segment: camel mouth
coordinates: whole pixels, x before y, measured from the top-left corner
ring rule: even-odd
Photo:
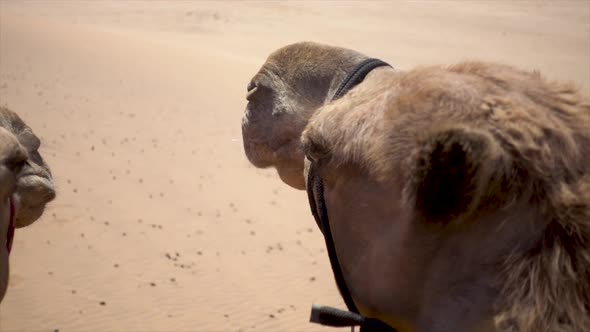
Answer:
[[[32,206],[40,205],[45,204],[55,199],[56,193],[52,179],[32,173],[28,173],[23,175],[19,180],[17,185],[17,189],[21,194],[25,192],[34,192],[38,194],[36,202],[27,202],[27,205]]]
[[[23,172],[19,175],[19,179],[27,181],[34,178],[38,179],[42,179],[45,182],[53,186],[53,182],[52,178],[48,175],[48,173],[44,171],[39,174],[39,172],[36,172],[32,170],[31,170]]]
[[[262,169],[270,168],[275,166],[275,165],[269,154],[263,151],[264,145],[258,145],[250,143],[244,144],[245,154],[248,160],[254,167]]]
[[[291,153],[289,149],[294,142],[291,140],[283,140],[271,145],[268,141],[259,139],[250,139],[244,138],[243,142],[244,150],[247,158],[252,165],[258,168],[264,168],[277,167],[285,161],[290,159]]]
[[[242,143],[245,155],[250,163],[257,168],[268,168],[274,166],[272,153],[268,149],[269,144],[267,140],[259,138],[253,136],[248,124],[244,124],[242,130]]]
[[[56,191],[52,179],[32,173],[27,173],[19,179],[15,196],[15,200],[17,207],[16,211],[15,228],[22,228],[31,225],[40,218],[44,211],[47,204],[56,198]]]

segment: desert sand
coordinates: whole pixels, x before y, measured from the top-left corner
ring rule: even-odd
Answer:
[[[540,71],[548,78],[571,81],[590,94],[590,1],[526,1],[328,2],[81,1],[0,1],[0,103],[18,112],[43,140],[42,152],[52,168],[59,194],[38,223],[17,231],[11,259],[11,278],[7,296],[0,307],[0,331],[334,331],[308,322],[310,305],[317,303],[345,308],[336,289],[322,239],[308,208],[306,194],[283,185],[272,170],[254,170],[246,160],[242,149],[240,125],[247,83],[271,51],[290,43],[309,40],[352,48],[384,60],[401,69],[473,59],[498,61]]]

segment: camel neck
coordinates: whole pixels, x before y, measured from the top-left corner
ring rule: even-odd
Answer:
[[[330,228],[326,203],[324,197],[324,191],[323,182],[316,169],[315,162],[312,161],[309,167],[307,188],[308,198],[312,214],[315,220],[324,237],[329,258],[336,284],[343,299],[349,311],[347,312],[335,308],[320,306],[312,306],[310,321],[329,326],[349,326],[353,327],[359,325],[362,332],[369,332],[373,331],[386,332],[395,332],[395,330],[380,320],[365,317],[361,315],[352,297],[343,275],[336,251]],[[340,84],[331,100],[335,100],[343,96],[351,89],[362,82],[369,73],[376,68],[390,65],[379,59],[370,58],[361,62],[350,72]]]

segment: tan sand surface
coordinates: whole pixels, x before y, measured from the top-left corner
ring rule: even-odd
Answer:
[[[474,59],[500,61],[543,72],[548,78],[573,81],[590,94],[590,1],[533,1],[328,2],[82,1],[24,1],[0,0],[0,103],[18,112],[44,141],[42,150],[53,169],[59,195],[39,222],[17,232],[11,259],[11,278],[7,296],[0,308],[0,331],[334,331],[308,323],[310,305],[315,302],[344,307],[335,286],[321,236],[308,209],[305,193],[285,187],[273,172],[253,169],[242,154],[240,123],[248,81],[272,50],[295,41],[310,40],[353,48],[385,60],[402,69],[420,65]]]

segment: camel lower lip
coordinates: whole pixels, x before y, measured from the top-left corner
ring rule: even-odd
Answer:
[[[53,182],[49,179],[41,176],[30,174],[20,178],[18,185],[20,187],[19,191],[25,188],[30,188],[38,193],[39,188],[44,188],[43,193],[38,197],[43,197],[44,201],[36,205],[41,205],[46,203],[54,199],[56,195],[54,188]]]

